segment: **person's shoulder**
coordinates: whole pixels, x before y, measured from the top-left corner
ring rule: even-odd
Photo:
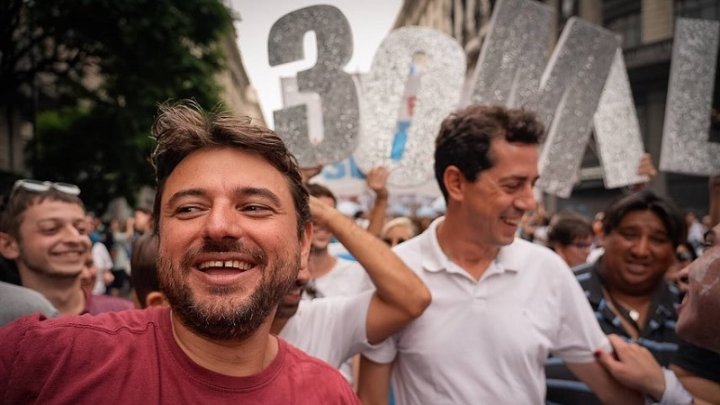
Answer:
[[[129,300],[123,298],[106,295],[92,295],[90,298],[90,304],[88,307],[88,312],[92,314],[99,314],[109,312],[116,312],[134,309],[133,303]]]
[[[593,276],[593,270],[595,267],[597,262],[589,262],[591,263],[586,263],[576,266],[572,268],[573,273],[577,280],[584,288],[590,281]]]
[[[337,369],[324,361],[309,355],[282,339],[278,339],[280,346],[280,350],[285,352],[286,359],[284,363],[284,372],[290,374],[294,383],[303,387],[303,389],[312,389],[311,397],[320,400],[322,404],[328,401],[339,404],[360,404],[347,381],[339,372]]]
[[[57,315],[57,311],[49,301],[41,294],[33,290],[23,287],[2,282],[0,282],[0,327],[15,320],[35,312],[40,312],[49,317],[53,317]]]
[[[337,380],[346,383],[345,379],[337,370],[329,364],[300,350],[285,340],[279,339],[281,350],[286,351],[285,355],[287,356],[286,364],[287,366],[286,371],[293,373],[301,373],[296,376],[306,376],[313,379],[320,377],[330,379],[327,381]]]
[[[21,331],[25,339],[35,339],[44,340],[48,342],[79,338],[83,336],[90,336],[93,340],[106,335],[111,339],[116,339],[116,335],[123,330],[131,334],[142,333],[154,325],[159,327],[161,314],[166,311],[159,309],[148,309],[146,310],[131,310],[119,312],[109,312],[97,315],[87,314],[83,315],[67,316],[51,319],[38,315],[27,317],[10,324],[7,328]]]
[[[542,245],[525,240],[521,238],[516,238],[511,244],[504,247],[501,252],[504,256],[524,261],[526,266],[539,267],[553,269],[559,269],[565,272],[569,272],[569,268],[563,259],[550,249]]]

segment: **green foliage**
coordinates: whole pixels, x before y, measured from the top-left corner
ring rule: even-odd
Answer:
[[[0,103],[4,109],[7,105],[22,105],[28,98],[23,86],[40,82],[35,135],[27,147],[28,165],[36,178],[76,182],[83,190],[82,197],[91,209],[102,208],[112,197],[125,196],[132,203],[134,194],[144,184],[153,184],[151,168],[147,159],[152,146],[148,132],[159,103],[190,97],[206,108],[217,106],[219,90],[214,75],[224,64],[219,39],[231,31],[232,15],[220,0],[65,0],[43,1],[10,0],[9,5],[0,7],[0,22],[13,20],[4,14],[16,11],[17,19],[10,43],[0,35],[3,69],[0,81]],[[13,71],[5,68],[15,63]]]

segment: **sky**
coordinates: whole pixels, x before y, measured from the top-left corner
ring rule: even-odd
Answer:
[[[270,30],[273,24],[284,15],[298,9],[317,4],[328,4],[337,7],[349,21],[353,35],[354,49],[353,57],[345,67],[347,73],[366,73],[369,69],[375,52],[382,40],[389,32],[402,5],[402,0],[326,0],[322,2],[315,0],[232,0],[231,5],[240,19],[235,23],[240,51],[245,69],[257,94],[267,125],[273,128],[272,112],[282,108],[280,77],[294,76],[299,71],[305,70],[313,66],[316,58],[315,45],[315,37],[312,32],[304,36],[305,60],[295,62],[280,66],[271,67],[268,62],[267,42]]]

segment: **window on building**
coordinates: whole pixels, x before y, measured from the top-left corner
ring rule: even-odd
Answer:
[[[675,0],[675,15],[679,17],[694,18],[712,20],[720,20],[720,3],[716,0]]]
[[[617,17],[607,23],[607,28],[622,36],[622,44],[623,48],[629,48],[637,46],[641,44],[641,19],[639,13],[633,13]]]

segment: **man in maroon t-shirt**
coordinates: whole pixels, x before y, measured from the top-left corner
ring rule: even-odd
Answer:
[[[312,230],[307,197],[295,160],[273,131],[231,117],[208,115],[192,104],[163,107],[152,130],[158,145],[152,155],[158,184],[154,210],[155,229],[159,237],[158,277],[171,308],[119,312],[92,317],[70,317],[47,321],[40,317],[26,318],[0,330],[0,403],[91,403],[109,400],[120,403],[170,403],[359,404],[350,387],[331,366],[309,357],[268,332],[279,302],[293,283],[301,266],[307,265]]]

